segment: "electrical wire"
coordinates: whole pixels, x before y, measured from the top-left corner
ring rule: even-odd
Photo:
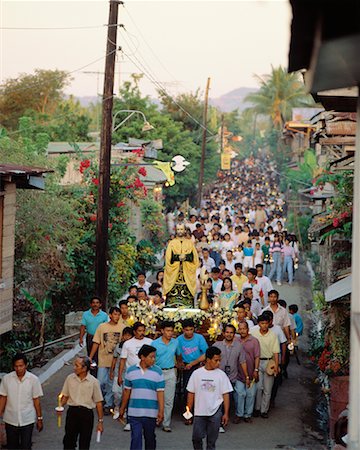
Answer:
[[[141,30],[137,25],[135,21],[129,11],[125,6],[125,3],[123,6],[126,13],[137,30],[144,42],[147,47],[162,67],[170,76],[175,82],[178,82],[175,77],[165,66],[148,43],[144,35]],[[127,32],[130,34],[128,30]]]
[[[119,26],[116,24],[103,24],[105,25],[89,26],[84,26],[62,27],[0,27],[0,30],[5,30],[26,31],[33,30],[40,31],[44,30],[48,31],[53,30],[71,30],[92,29],[97,29],[105,27],[110,28],[108,27]]]
[[[89,63],[82,66],[69,72],[66,73],[70,75],[79,72],[85,68],[98,62],[104,59],[115,52],[117,52],[117,49],[115,49],[105,55],[94,60]],[[11,89],[7,89],[6,92],[11,93],[29,90],[35,87],[35,86],[42,85],[43,83],[39,81],[31,83],[30,83],[26,86],[19,87]],[[1,88],[3,89],[7,87],[1,84],[0,89],[0,95],[1,93]],[[59,79],[61,78],[59,75]]]
[[[61,118],[71,115],[71,112],[66,112],[68,113],[61,114],[48,120],[43,122],[40,124],[35,124],[20,130],[16,130],[12,132],[7,132],[6,137],[11,136],[22,133],[25,131],[37,128],[38,127],[45,124],[49,124]],[[115,94],[113,94],[113,95],[101,100],[101,104],[102,103],[106,101],[111,98],[114,98]]]
[[[138,58],[135,55],[134,58],[139,62],[135,62],[128,54],[123,51],[124,55],[128,57],[131,62],[141,71],[142,71],[149,81],[157,87],[161,93],[165,95],[183,112],[190,118],[198,125],[203,129],[207,131],[210,135],[215,136],[215,134],[200,122],[194,117],[173,98],[167,91],[165,87],[152,76],[148,72],[147,70]]]

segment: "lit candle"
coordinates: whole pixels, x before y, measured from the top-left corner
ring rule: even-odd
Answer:
[[[57,424],[58,428],[61,428],[62,420],[62,412],[64,411],[64,407],[61,404],[61,400],[63,395],[61,392],[58,396],[58,404],[57,408],[55,408],[57,412]]]
[[[187,405],[186,407],[186,412],[189,413],[190,411],[189,407]]]

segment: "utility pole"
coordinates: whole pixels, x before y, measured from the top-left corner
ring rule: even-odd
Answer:
[[[109,215],[110,193],[110,175],[111,153],[112,121],[113,96],[115,63],[117,46],[118,5],[123,2],[116,0],[110,0],[107,39],[104,83],[102,107],[102,122],[100,148],[99,167],[98,201],[97,210],[96,237],[95,272],[95,293],[102,299],[103,307],[106,311],[108,284],[108,235]]]
[[[205,95],[204,109],[203,118],[203,125],[202,148],[201,154],[200,169],[198,187],[198,207],[201,207],[202,196],[202,192],[204,173],[204,167],[206,148],[207,121],[208,99],[210,84],[210,76],[207,80]]]

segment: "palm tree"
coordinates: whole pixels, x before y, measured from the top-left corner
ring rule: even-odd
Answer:
[[[299,73],[288,73],[285,68],[280,66],[277,68],[272,67],[272,73],[262,77],[256,76],[260,84],[260,88],[257,92],[249,94],[244,100],[254,105],[248,109],[257,114],[268,116],[271,120],[272,125],[278,130],[282,130],[286,121],[291,119],[292,108],[302,106],[312,106],[314,103],[311,96],[307,94]]]

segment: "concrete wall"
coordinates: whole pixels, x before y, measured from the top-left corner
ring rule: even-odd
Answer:
[[[16,202],[16,187],[15,183],[5,183],[4,187],[5,189],[3,216],[3,222],[2,235],[3,239],[2,256],[2,271],[0,283],[0,335],[12,329],[13,299],[14,265],[15,241],[15,224]]]

